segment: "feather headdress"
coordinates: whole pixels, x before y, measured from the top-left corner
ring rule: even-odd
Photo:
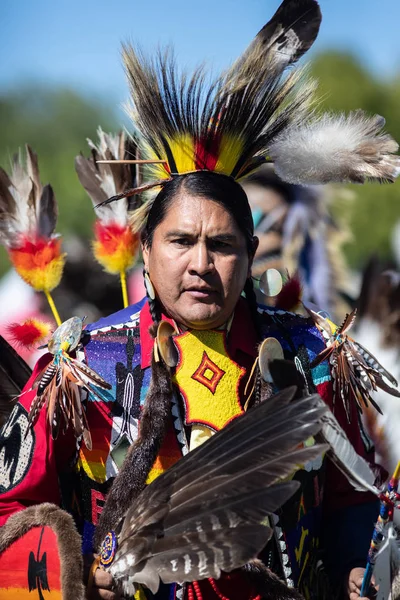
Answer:
[[[147,174],[149,183],[110,198],[108,202],[156,187],[176,176],[196,171],[206,170],[240,179],[265,162],[274,162],[278,172],[285,180],[302,184],[341,180],[362,181],[366,179],[393,180],[399,171],[400,159],[391,154],[397,150],[397,144],[388,135],[381,132],[384,122],[381,118],[368,116],[358,112],[346,117],[341,115],[316,117],[312,105],[315,83],[306,79],[303,70],[291,70],[287,75],[286,68],[293,65],[312,45],[318,33],[321,17],[317,0],[284,0],[273,17],[261,30],[245,52],[229,69],[216,79],[209,81],[203,68],[197,69],[192,76],[178,71],[171,51],[159,52],[153,60],[146,58],[139,50],[127,45],[122,49],[132,100],[130,115],[141,138],[140,154],[155,164],[149,166]],[[153,193],[133,216],[132,225],[136,231],[143,227],[152,204]]]
[[[50,185],[42,186],[40,180],[37,156],[27,144],[26,149],[26,162],[25,166],[21,152],[14,157],[10,176],[0,166],[0,243],[5,246],[11,261],[19,275],[36,291],[43,291],[47,298],[57,323],[61,322],[49,293],[60,283],[66,256],[62,253],[60,236],[54,234],[57,218],[57,204],[53,190]]]
[[[82,155],[77,156],[75,160],[75,166],[79,179],[95,206],[99,205],[113,195],[122,193],[126,189],[136,185],[138,176],[136,165],[117,162],[126,159],[137,158],[137,147],[134,141],[122,131],[117,135],[107,134],[99,127],[97,145],[88,139],[88,143],[91,149],[91,158],[86,158]],[[120,275],[122,285],[125,307],[128,303],[125,279],[127,270],[132,267],[137,257],[139,242],[138,236],[133,233],[129,225],[129,216],[131,209],[135,207],[135,201],[126,197],[122,202],[101,206],[96,213],[97,219],[95,223],[95,239],[93,243],[93,250],[95,258],[108,273]],[[117,161],[110,163],[101,161]]]

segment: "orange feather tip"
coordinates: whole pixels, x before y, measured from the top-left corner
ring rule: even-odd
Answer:
[[[60,238],[52,238],[50,239],[38,238],[32,241],[25,237],[21,241],[20,245],[9,250],[10,259],[15,269],[25,282],[37,291],[51,292],[60,282],[64,267],[66,254],[62,253],[61,248],[61,242]]]
[[[114,275],[123,272],[132,267],[136,259],[139,247],[139,236],[134,234],[129,225],[123,226],[116,223],[110,223],[106,225],[98,221],[95,224],[95,239],[93,242],[93,250],[95,258],[99,262],[106,272]]]
[[[284,284],[281,291],[276,298],[275,306],[282,310],[289,311],[294,311],[298,307],[301,302],[302,296],[302,287],[301,282],[297,274],[293,276],[288,278]]]
[[[10,324],[7,328],[11,341],[20,346],[29,349],[45,341],[50,335],[52,328],[51,324],[34,318],[29,318],[23,322]]]

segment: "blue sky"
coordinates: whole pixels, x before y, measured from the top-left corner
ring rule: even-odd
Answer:
[[[88,95],[104,96],[119,103],[126,99],[127,91],[120,59],[120,40],[138,40],[145,48],[154,48],[157,44],[173,42],[181,64],[193,65],[205,59],[218,69],[227,65],[244,49],[251,39],[278,7],[281,0],[45,0],[3,0],[0,30],[0,93],[27,81],[40,81],[47,84],[62,84],[73,87]],[[323,16],[320,34],[312,52],[318,52],[331,48],[353,51],[374,71],[384,77],[400,72],[400,0],[320,0]]]

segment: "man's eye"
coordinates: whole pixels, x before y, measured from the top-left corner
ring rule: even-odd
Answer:
[[[212,248],[216,250],[228,250],[231,246],[229,243],[221,241],[216,240],[212,242]]]
[[[181,246],[188,246],[192,244],[191,240],[187,238],[177,238],[173,240],[173,244],[174,243]]]

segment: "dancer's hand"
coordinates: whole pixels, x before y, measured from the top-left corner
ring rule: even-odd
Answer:
[[[376,588],[374,578],[371,583],[371,586],[374,591],[374,593],[370,596],[368,598],[360,596],[361,588],[364,575],[366,569],[361,567],[356,567],[351,570],[348,576],[346,584],[346,588],[349,600],[369,600],[369,598],[374,598],[376,594]]]
[[[110,573],[101,568],[97,567],[91,577],[89,576],[95,557],[94,555],[84,555],[84,581],[87,582],[87,586],[86,595],[88,600],[118,600],[119,594],[113,589],[114,585],[113,579]]]

